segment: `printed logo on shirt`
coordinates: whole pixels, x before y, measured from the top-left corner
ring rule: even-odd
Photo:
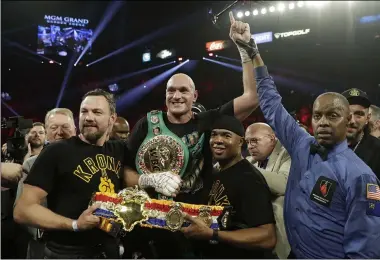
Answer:
[[[213,183],[212,188],[209,194],[209,200],[208,205],[225,206],[229,206],[230,204],[230,202],[228,196],[225,194],[224,193],[225,189],[223,184],[221,184],[219,180],[218,180]]]
[[[367,193],[366,195],[367,199],[371,200],[375,200],[380,201],[380,190],[379,185],[370,183],[367,183]]]
[[[194,145],[198,143],[199,139],[199,133],[196,131],[192,132],[194,133],[188,134],[182,137],[182,140],[189,148],[194,146]]]
[[[83,164],[77,166],[73,173],[76,176],[87,183],[89,183],[94,175],[98,173],[101,173],[100,180],[99,191],[104,192],[114,192],[114,185],[110,179],[107,174],[112,172],[116,174],[119,179],[119,172],[122,166],[120,161],[116,161],[115,158],[101,154],[96,154],[95,159],[88,157],[83,160]]]
[[[316,202],[321,205],[329,207],[334,193],[337,185],[337,182],[333,180],[323,176],[322,176],[320,177],[319,177],[314,187],[310,196],[310,199]]]
[[[371,215],[373,216],[380,217],[380,202],[378,201],[371,201],[373,202],[368,202],[367,208],[366,211],[367,215]]]
[[[320,190],[322,195],[325,197],[329,194],[329,191],[331,187],[332,183],[328,181],[324,180],[322,182],[321,180],[320,186]]]

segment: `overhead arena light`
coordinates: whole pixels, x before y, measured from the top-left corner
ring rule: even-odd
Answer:
[[[283,12],[285,9],[285,4],[283,3],[279,3],[277,9],[278,10],[281,12]]]
[[[279,2],[274,6],[269,6],[258,9],[257,8],[252,11],[252,16],[266,15],[269,13],[273,13],[277,12],[277,11],[281,13],[287,10],[294,10],[297,8],[301,8],[305,6],[309,7],[310,8],[320,8],[328,4],[333,1],[290,1],[292,2],[282,1],[284,2]],[[251,15],[251,12],[247,10],[241,10],[236,12],[237,19],[238,18],[242,19],[244,15],[247,17]],[[350,5],[353,1],[344,1],[346,2]]]
[[[157,56],[158,58],[165,59],[169,57],[173,56],[173,51],[167,50],[166,49],[161,51],[157,54]]]
[[[115,92],[119,90],[119,88],[118,84],[115,83],[108,86],[108,87],[111,92]]]
[[[63,57],[67,56],[67,51],[63,50],[60,50],[58,53],[59,56],[63,56]]]
[[[142,60],[143,62],[147,62],[151,61],[151,53],[149,52],[145,52],[147,53],[143,53]]]

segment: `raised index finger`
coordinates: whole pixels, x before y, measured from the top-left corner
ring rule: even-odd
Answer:
[[[231,24],[233,24],[235,21],[232,11],[230,11],[229,14],[229,16]]]

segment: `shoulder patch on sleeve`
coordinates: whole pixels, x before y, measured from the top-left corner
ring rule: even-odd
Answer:
[[[380,201],[380,190],[379,185],[371,183],[367,183],[367,187],[366,198],[369,200]]]

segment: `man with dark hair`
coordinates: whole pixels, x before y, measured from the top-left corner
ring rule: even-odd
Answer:
[[[346,138],[347,128],[351,118],[348,100],[339,93],[324,93],[315,100],[313,107],[312,122],[314,137],[304,131],[282,105],[280,96],[273,80],[269,75],[261,56],[257,54],[251,56],[254,67],[257,86],[261,110],[267,122],[275,132],[277,137],[289,153],[292,160],[285,196],[284,217],[288,240],[291,247],[291,252],[289,258],[322,258],[326,259],[337,258],[380,258],[380,248],[377,243],[380,239],[380,217],[379,184],[375,174],[348,146]],[[243,23],[237,33],[249,32],[249,25]],[[248,42],[242,46],[250,46]]]
[[[28,149],[26,154],[24,157],[24,161],[33,156],[35,156],[39,154],[43,148],[46,140],[46,133],[45,126],[43,123],[39,122],[35,122],[34,124],[33,122],[33,127],[29,130],[25,137],[27,146]]]
[[[94,96],[103,97],[107,102],[108,103],[111,114],[114,115],[116,114],[116,103],[114,97],[114,95],[102,89],[96,89],[88,92],[83,96],[82,101],[87,97],[90,96]]]
[[[275,221],[271,201],[271,194],[268,185],[260,172],[246,160],[242,157],[241,150],[244,140],[244,127],[237,119],[231,116],[223,115],[216,119],[211,128],[210,146],[213,157],[219,164],[219,169],[205,177],[204,197],[202,203],[211,205],[232,207],[231,224],[227,229],[222,231],[214,230],[207,226],[203,220],[185,216],[192,224],[188,227],[182,228],[182,232],[189,238],[198,239],[207,241],[199,243],[202,258],[242,259],[247,258],[253,259],[274,258],[271,252],[276,243]],[[213,244],[208,243],[211,239]]]
[[[48,145],[37,158],[29,174],[24,183],[23,191],[20,198],[17,202],[14,211],[15,220],[20,223],[41,228],[45,230],[43,237],[46,243],[44,253],[44,258],[119,258],[118,241],[108,234],[96,228],[99,224],[99,217],[92,215],[98,205],[88,207],[92,194],[99,191],[104,192],[116,193],[120,190],[123,166],[129,159],[128,151],[124,142],[116,141],[106,142],[108,130],[114,123],[116,119],[115,108],[115,103],[111,94],[102,90],[95,90],[85,94],[80,106],[79,125],[80,135]],[[46,198],[48,208],[43,207],[40,202]]]
[[[370,123],[371,135],[379,139],[380,139],[380,108],[374,105],[371,105],[370,108],[370,115],[371,113]]]
[[[360,89],[352,88],[341,93],[347,98],[351,115],[352,115],[348,126],[347,135],[347,139],[349,147],[370,167],[380,180],[380,140],[370,134],[371,130],[369,125],[371,117],[369,110],[371,103],[366,93]]]

